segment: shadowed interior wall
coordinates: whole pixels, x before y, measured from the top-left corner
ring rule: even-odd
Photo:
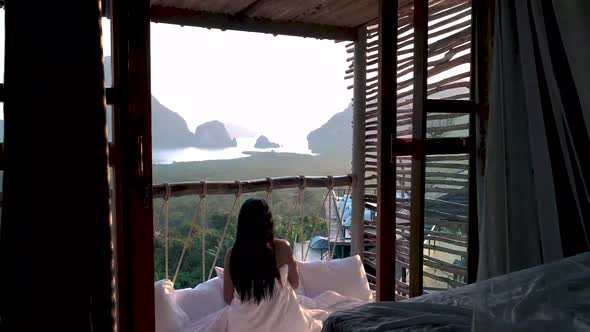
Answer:
[[[4,176],[4,198],[0,237],[0,310],[2,331],[54,330],[65,331],[107,331],[112,329],[111,260],[109,217],[108,165],[102,58],[98,1],[79,1],[55,2],[48,6],[34,5],[25,1],[12,1],[6,5],[5,140],[6,165]]]

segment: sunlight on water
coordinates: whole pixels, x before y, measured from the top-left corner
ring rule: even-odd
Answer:
[[[261,152],[283,152],[303,154],[312,154],[308,148],[306,141],[298,141],[286,142],[283,146],[278,148],[260,149],[254,148],[256,138],[237,138],[238,146],[222,149],[210,150],[191,147],[164,149],[153,149],[153,164],[170,164],[174,162],[202,161],[205,160],[221,160],[234,159],[248,157],[244,152],[252,151]]]

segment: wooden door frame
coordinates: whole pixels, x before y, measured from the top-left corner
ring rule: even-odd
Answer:
[[[154,284],[153,233],[152,168],[150,62],[150,0],[133,1],[129,0],[111,0],[113,51],[113,84],[111,98],[113,102],[113,142],[111,146],[114,190],[113,198],[116,235],[116,257],[118,308],[118,323],[120,331],[155,331]]]
[[[391,156],[395,149],[392,143],[396,141],[397,97],[397,35],[398,21],[397,17],[398,5],[398,0],[379,0],[379,57],[378,76],[379,92],[377,114],[378,123],[377,140],[377,210],[377,266],[376,273],[377,285],[376,289],[377,301],[393,301],[395,297],[395,283],[396,213],[395,209],[396,199],[396,166],[391,164]]]
[[[153,258],[153,233],[151,130],[150,53],[150,5],[148,0],[133,3],[129,0],[112,0],[113,40],[113,86],[114,142],[111,151],[113,163],[115,191],[113,197],[115,211],[118,283],[119,321],[121,331],[151,331],[155,329],[153,286],[154,265]],[[380,91],[394,91],[379,97],[378,119],[379,123],[378,198],[377,296],[378,300],[394,300],[395,256],[395,221],[395,215],[396,169],[390,156],[408,154],[407,144],[396,139],[395,135],[396,103],[396,79],[395,70],[385,70],[396,66],[397,40],[397,10],[397,1],[380,0],[380,36],[387,36],[380,45]],[[461,142],[451,139],[443,144],[427,144],[417,138],[422,137],[420,132],[414,133],[414,141],[424,148],[411,148],[415,160],[422,161],[419,174],[423,174],[424,154],[456,153],[464,148],[475,157],[475,119],[481,108],[488,105],[479,99],[485,98],[487,90],[487,61],[486,43],[490,40],[481,37],[487,36],[485,11],[490,7],[480,5],[483,1],[474,0],[474,35],[472,88],[475,103],[471,103],[475,111],[471,112],[470,144],[461,146]],[[475,158],[470,159],[470,212],[470,229],[469,252],[477,251],[477,220],[475,180]],[[412,229],[424,224],[423,204],[417,204]],[[474,282],[478,256],[472,253],[469,257],[469,282]],[[418,235],[417,247],[413,249],[413,253],[421,253],[424,247]],[[413,295],[421,294],[421,282],[412,288]],[[424,118],[431,101],[424,100],[422,107]],[[423,188],[424,182],[417,181],[416,188]],[[422,262],[415,258],[412,262],[417,261],[421,271]],[[422,274],[415,271],[413,281]]]

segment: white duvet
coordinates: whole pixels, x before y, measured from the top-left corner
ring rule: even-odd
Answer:
[[[324,320],[335,311],[351,309],[372,301],[373,296],[360,257],[356,255],[347,258],[324,261],[297,262],[300,279],[299,287],[294,291],[287,279],[288,266],[282,266],[279,270],[281,279],[277,281],[272,299],[266,300],[259,304],[240,303],[239,299],[234,299],[231,305],[227,306],[223,299],[223,286],[224,270],[216,266],[217,277],[200,284],[194,288],[176,289],[170,280],[162,280],[155,282],[155,298],[156,332],[201,331],[218,331],[222,332],[245,331],[257,331],[302,332],[321,331]]]
[[[333,311],[349,309],[368,302],[344,296],[332,291],[324,292],[312,298],[301,295],[297,295],[287,280],[288,268],[285,264],[279,269],[281,281],[276,281],[276,287],[272,298],[264,300],[259,304],[251,303],[242,303],[238,298],[234,298],[231,305],[204,317],[186,327],[184,331],[229,332],[240,331],[244,332],[253,331],[308,332],[320,332],[324,321]]]

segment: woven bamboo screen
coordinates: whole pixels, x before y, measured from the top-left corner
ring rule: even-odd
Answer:
[[[423,278],[424,291],[428,292],[465,285],[467,272],[466,260],[467,244],[469,158],[468,154],[426,156],[426,176]],[[430,0],[428,23],[428,67],[427,90],[428,99],[466,100],[471,98],[471,14],[471,0]],[[400,0],[398,14],[397,102],[397,138],[411,138],[413,117],[414,57],[413,1]],[[379,41],[378,26],[374,24],[367,26],[366,61],[366,126],[365,183],[367,208],[376,212],[377,162],[377,121]],[[398,157],[396,161],[397,169],[397,179],[396,230],[397,234],[396,253],[396,299],[407,298],[409,291],[409,260],[411,177],[412,165],[410,157]],[[446,113],[434,112],[427,115],[426,138],[465,137],[469,135],[469,115],[464,113]],[[365,251],[364,260],[370,282],[374,287],[376,264],[375,254],[376,238],[376,214],[372,211],[370,220],[365,220]],[[345,78],[352,81],[354,75],[354,57],[350,56]],[[349,44],[347,50],[352,56],[354,44]]]

